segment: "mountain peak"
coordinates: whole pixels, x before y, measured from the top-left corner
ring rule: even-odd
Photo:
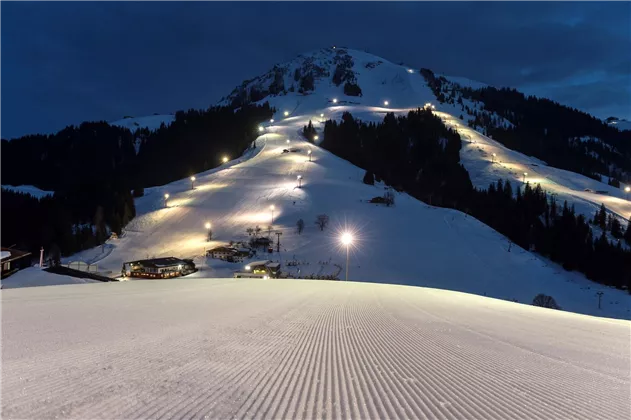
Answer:
[[[282,102],[283,107],[300,107],[304,109],[306,103],[318,108],[324,107],[337,98],[339,104],[360,104],[377,106],[387,101],[394,107],[413,107],[435,99],[419,70],[393,63],[383,58],[363,51],[341,47],[329,47],[300,54],[293,60],[275,65],[271,70],[257,77],[245,81],[220,101],[220,105],[240,106],[247,103],[268,101],[274,106]]]

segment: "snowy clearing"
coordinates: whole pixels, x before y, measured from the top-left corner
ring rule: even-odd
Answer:
[[[34,197],[39,199],[48,196],[52,196],[54,193],[54,191],[48,191],[42,190],[34,186],[30,185],[10,186],[12,185],[3,185],[0,187],[4,190],[7,190],[15,192],[29,194]]]
[[[468,418],[621,419],[630,417],[630,322],[601,319],[452,292],[412,287],[350,282],[234,279],[178,279],[170,281],[146,281],[0,291],[3,305],[3,417],[12,418],[410,418],[431,419]]]
[[[137,129],[142,128],[146,128],[150,130],[155,130],[159,128],[162,123],[168,125],[175,120],[175,116],[169,114],[165,115],[155,115],[132,118],[126,118],[108,123],[111,125],[126,128],[133,132]]]

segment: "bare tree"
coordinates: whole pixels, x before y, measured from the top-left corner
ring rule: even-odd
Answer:
[[[258,237],[258,236],[262,230],[258,225],[257,225],[254,230],[255,235],[253,236],[257,237]]]
[[[246,231],[248,234],[248,236],[252,236],[254,232],[254,229],[252,228],[247,228]]]
[[[388,207],[392,205],[394,205],[395,200],[395,196],[392,190],[393,189],[389,189],[385,192],[384,197],[385,203]]]
[[[297,225],[297,230],[298,234],[302,234],[301,233],[304,229],[304,221],[301,219],[300,218],[297,222],[296,227]]]
[[[320,228],[322,232],[327,225],[329,221],[329,217],[325,214],[322,214],[317,216],[315,223],[317,225],[320,227]]]
[[[533,300],[532,305],[534,306],[538,306],[548,308],[557,309],[561,309],[561,308],[556,302],[553,297],[543,294],[538,294]]]

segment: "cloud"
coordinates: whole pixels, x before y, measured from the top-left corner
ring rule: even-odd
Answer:
[[[2,4],[2,136],[9,137],[35,132],[51,132],[69,124],[98,119],[112,120],[127,115],[142,115],[209,106],[231,91],[235,85],[303,52],[334,44],[364,49],[393,61],[448,74],[464,76],[491,84],[518,87],[601,115],[602,110],[629,118],[629,91],[631,3],[452,3],[399,2],[395,3],[300,3],[102,2],[44,3],[10,2]]]

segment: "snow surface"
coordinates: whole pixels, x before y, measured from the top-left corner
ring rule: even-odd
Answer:
[[[26,287],[43,286],[63,285],[74,284],[100,283],[99,281],[90,279],[85,279],[51,273],[48,272],[36,267],[29,267],[18,271],[12,275],[4,279],[0,280],[1,289],[9,289]]]
[[[166,115],[154,115],[141,117],[131,118],[126,118],[108,123],[111,125],[117,126],[131,130],[132,132],[140,128],[146,128],[150,130],[155,130],[159,128],[162,123],[168,126],[172,122],[173,122],[176,116],[168,114]]]
[[[176,279],[168,281],[105,283],[88,287],[70,286],[3,291],[2,413],[5,418],[212,418],[355,418],[360,419],[395,418],[441,419],[458,418],[503,419],[631,419],[630,337],[631,323],[567,313],[454,292],[414,287],[350,282],[240,279]]]
[[[473,89],[480,89],[485,88],[490,86],[488,84],[473,80],[464,77],[454,76],[450,76],[439,74],[435,75],[438,77],[442,76],[450,82],[455,83],[463,87],[467,87]]]
[[[405,194],[396,194],[396,207],[388,208],[364,202],[385,192],[383,185],[369,186],[362,183],[364,171],[302,139],[299,131],[314,115],[325,114],[325,118],[339,119],[346,109],[364,120],[381,120],[385,112],[392,110],[403,113],[408,109],[387,109],[380,107],[336,106],[317,109],[303,116],[293,115],[265,128],[265,133],[256,140],[257,148],[235,161],[196,175],[196,189],[191,191],[189,179],[184,179],[161,187],[147,188],[144,197],[136,199],[137,215],[120,239],[108,241],[103,254],[100,247],[78,254],[72,258],[98,264],[101,271],[119,275],[123,262],[144,258],[171,256],[194,259],[200,270],[189,277],[231,277],[233,272],[242,270],[248,261],[236,264],[203,257],[206,249],[229,242],[249,239],[245,229],[259,225],[265,234],[271,221],[270,205],[275,205],[273,231],[281,231],[281,253],[265,254],[264,258],[283,263],[283,270],[292,277],[312,275],[344,275],[345,253],[339,242],[339,235],[346,229],[352,230],[357,238],[350,254],[350,279],[373,282],[388,282],[455,290],[528,303],[539,293],[551,294],[564,310],[610,317],[631,318],[631,295],[588,281],[582,275],[567,272],[534,254],[515,246],[508,252],[509,242],[505,237],[473,218],[454,210],[431,207]],[[316,216],[323,213],[330,215],[330,225],[321,233],[314,223]],[[213,242],[206,242],[205,221],[213,223]],[[298,236],[295,227],[299,217],[305,221],[305,232]],[[605,292],[602,309],[598,311],[596,291]],[[302,151],[282,154],[288,138],[292,147]],[[169,208],[164,208],[164,193],[170,193]],[[313,161],[309,163],[306,152],[310,147],[313,151]],[[297,188],[296,176],[303,175],[302,188]],[[285,263],[296,261],[296,266],[287,267]],[[315,128],[321,133],[322,124],[318,123]]]
[[[1,188],[5,190],[8,190],[16,192],[29,194],[36,198],[42,198],[47,196],[51,196],[55,193],[52,191],[48,191],[42,190],[34,186],[30,185],[10,186],[12,185],[2,185]]]

